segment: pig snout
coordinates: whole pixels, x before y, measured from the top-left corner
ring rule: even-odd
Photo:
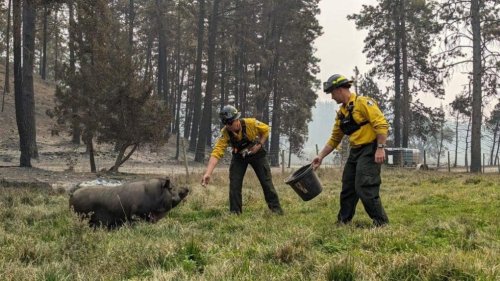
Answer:
[[[173,192],[172,190],[172,207],[174,207],[178,205],[189,193],[189,189],[186,187],[178,187],[180,188],[176,188]]]

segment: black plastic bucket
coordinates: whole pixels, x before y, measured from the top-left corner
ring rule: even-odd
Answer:
[[[296,171],[285,180],[285,183],[291,186],[296,193],[305,201],[308,201],[312,199],[322,192],[322,185],[314,171],[311,164],[309,164],[302,167]]]

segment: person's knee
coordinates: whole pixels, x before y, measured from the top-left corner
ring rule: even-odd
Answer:
[[[355,190],[356,194],[360,199],[364,201],[369,201],[376,200],[380,197],[379,196],[378,188],[373,186],[366,186],[356,185]]]
[[[380,175],[376,171],[372,171],[368,170],[369,171],[364,171],[356,174],[355,181],[356,189],[369,189],[371,190],[379,187],[381,183],[381,179]]]

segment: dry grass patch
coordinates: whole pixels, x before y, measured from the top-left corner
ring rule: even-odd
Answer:
[[[283,182],[287,175],[274,174],[274,182],[285,212],[284,216],[273,215],[267,208],[260,185],[252,171],[246,176],[243,189],[244,199],[243,215],[233,215],[228,212],[228,174],[220,171],[207,189],[200,186],[198,181],[201,175],[192,175],[188,180],[193,189],[186,201],[168,213],[167,217],[155,224],[138,223],[113,231],[91,229],[69,211],[67,195],[41,189],[18,188],[0,188],[0,280],[7,280],[287,280],[498,280],[500,276],[500,224],[498,213],[500,206],[500,175],[451,175],[441,173],[386,169],[383,173],[382,199],[391,222],[387,227],[374,228],[360,203],[352,223],[348,225],[336,225],[341,170],[323,169],[318,172],[324,189],[321,195],[306,203]]]

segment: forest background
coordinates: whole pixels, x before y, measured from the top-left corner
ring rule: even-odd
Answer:
[[[204,162],[219,126],[216,111],[224,104],[231,103],[240,109],[244,116],[253,116],[273,126],[267,147],[272,166],[279,165],[281,151],[303,156],[305,142],[317,135],[309,133],[308,124],[313,118],[312,111],[318,96],[323,99],[319,84],[329,76],[328,71],[348,72],[345,67],[351,67],[357,93],[375,97],[391,122],[391,146],[424,148],[439,163],[446,150],[446,145],[454,143],[454,165],[458,164],[458,153],[462,154],[472,171],[479,171],[486,158],[489,165],[498,164],[499,138],[498,67],[499,9],[497,1],[370,1],[360,9],[344,10],[345,14],[321,1],[324,13],[320,13],[320,1],[132,1],[2,1],[2,13],[9,15],[1,20],[1,52],[13,66],[16,102],[16,117],[20,139],[21,166],[31,166],[30,159],[37,156],[34,105],[33,72],[56,86],[56,107],[46,112],[55,120],[54,134],[69,130],[75,143],[83,141],[89,154],[91,170],[96,171],[93,159],[94,143],[112,143],[118,153],[113,170],[117,170],[142,143],[161,145],[172,134],[177,147],[174,158],[179,159],[181,141],[186,140],[196,162]],[[348,37],[362,38],[337,25],[324,24],[338,29],[328,34],[337,38],[330,43],[335,65],[329,65],[320,73],[320,60],[330,61],[330,56],[324,56],[324,31],[319,22],[319,14],[326,18],[343,18],[365,32],[363,51],[367,65],[341,61],[338,57],[354,58],[336,46],[349,46]],[[458,76],[462,79],[447,93],[446,85]],[[10,91],[9,78],[3,88],[4,95]],[[340,150],[343,154],[348,150],[344,143]],[[315,43],[322,48],[322,53],[316,49]],[[10,64],[6,63],[8,77]]]

